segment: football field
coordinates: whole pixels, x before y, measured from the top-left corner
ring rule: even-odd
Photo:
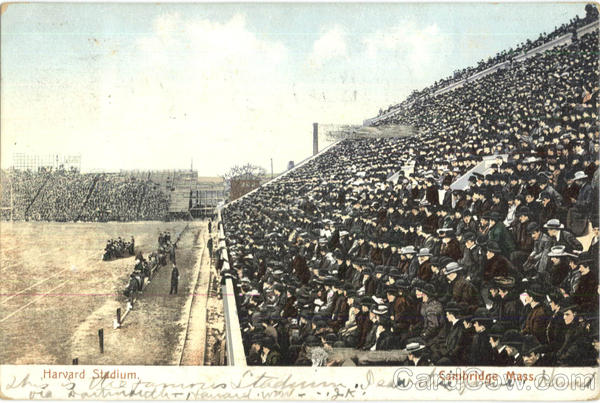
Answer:
[[[169,295],[171,263],[161,268],[139,298],[120,329],[114,331],[112,323],[120,306],[124,313],[126,302],[123,292],[134,265],[134,256],[108,261],[101,261],[107,239],[121,237],[128,241],[134,235],[136,252],[140,251],[146,256],[157,248],[159,231],[170,231],[172,240],[185,228],[188,222],[71,223],[32,222],[1,222],[0,230],[0,364],[71,364],[76,357],[80,364],[166,364],[171,363],[179,335],[184,330],[180,323],[182,309],[190,293],[189,286],[194,275],[193,269],[199,256],[198,245],[203,239],[206,225],[201,222],[190,222],[178,245],[177,264],[180,273],[179,292],[177,296]],[[104,354],[99,352],[98,329],[104,332]]]

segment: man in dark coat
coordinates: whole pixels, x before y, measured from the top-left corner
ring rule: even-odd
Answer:
[[[558,216],[558,208],[552,200],[552,198],[548,192],[540,192],[540,210],[538,218],[538,222],[541,226],[549,220]]]
[[[176,264],[176,250],[177,246],[178,245],[174,244],[169,248],[169,258],[172,263]]]
[[[444,323],[443,308],[440,302],[435,299],[436,291],[432,284],[420,282],[415,287],[416,298],[422,300],[419,313],[422,319],[422,326],[419,335],[424,339],[426,343],[430,341],[436,337],[442,328]]]
[[[546,310],[544,304],[545,294],[541,285],[537,283],[532,283],[527,285],[525,292],[524,300],[526,304],[530,305],[531,309],[525,319],[524,326],[520,332],[524,335],[533,335],[539,343],[545,342],[546,336],[546,328],[547,328],[550,316]]]
[[[370,297],[363,297],[360,302],[361,306],[360,312],[356,315],[356,319],[358,339],[357,344],[355,348],[359,349],[363,348],[366,342],[367,337],[373,326],[373,323],[370,318],[370,307],[373,301]]]
[[[277,366],[282,365],[282,358],[277,345],[274,341],[270,336],[265,336],[261,342],[262,348],[262,355],[261,353],[262,364],[265,366]]]
[[[409,280],[413,280],[417,275],[419,267],[418,257],[416,256],[417,252],[413,246],[409,245],[410,246],[405,247],[403,251],[408,261],[407,269],[407,273]]]
[[[548,294],[549,304],[551,310],[550,315],[546,329],[546,336],[544,344],[546,345],[548,351],[554,354],[562,345],[564,341],[565,329],[565,325],[562,312],[560,310],[560,305],[563,299],[562,293],[557,292],[552,292]]]
[[[179,273],[177,268],[175,264],[174,263],[172,267],[171,278],[171,282],[170,295],[173,294],[177,294],[179,278]]]
[[[499,322],[503,322],[506,329],[511,328],[518,329],[520,325],[520,320],[522,315],[523,307],[519,297],[519,295],[515,288],[516,283],[514,278],[510,277],[495,277],[493,280],[493,286],[497,288],[498,292],[498,299],[495,301],[499,304],[495,312],[495,318]]]
[[[407,335],[411,326],[417,323],[417,304],[413,299],[410,292],[410,284],[407,280],[401,279],[395,284],[396,287],[389,286],[387,290],[386,290],[388,302],[391,305],[389,310],[391,315],[393,329],[403,340]]]
[[[523,339],[523,344],[522,351],[524,365],[529,366],[542,367],[553,366],[552,355],[544,352],[545,348],[533,335],[526,335]]]
[[[286,289],[286,295],[287,297],[281,313],[282,318],[292,318],[297,316],[298,315],[298,311],[296,307],[296,301],[297,301],[296,297],[292,294],[290,289]]]
[[[209,251],[209,255],[210,259],[212,259],[213,253],[213,240],[211,236],[207,242],[207,246]]]
[[[468,232],[463,235],[462,239],[464,243],[463,254],[462,258],[456,262],[464,268],[467,278],[477,287],[481,287],[482,275],[482,271],[483,267],[481,267],[476,259],[475,252],[476,245],[475,240],[476,239],[475,234],[471,232]]]
[[[499,276],[504,277],[515,274],[515,270],[512,264],[505,256],[501,254],[501,249],[495,240],[487,243],[487,260],[485,264],[482,277],[484,282],[489,282],[495,277]]]
[[[450,262],[445,269],[446,277],[451,285],[452,291],[452,300],[458,304],[464,304],[465,306],[466,313],[473,313],[477,308],[480,301],[478,291],[472,283],[465,278],[464,273],[464,268],[455,262]]]
[[[560,366],[580,366],[584,365],[581,352],[582,348],[585,343],[584,339],[583,330],[579,325],[577,317],[578,315],[579,308],[571,298],[565,298],[561,303],[561,311],[563,315],[565,326],[564,340],[562,345],[556,353],[557,364]]]
[[[441,356],[437,361],[435,365],[466,365],[468,362],[469,342],[462,319],[464,314],[463,307],[451,300],[445,308],[447,322],[444,342],[439,352]]]
[[[510,329],[505,332],[500,341],[500,344],[503,345],[506,352],[509,358],[509,362],[508,366],[523,366],[523,359],[520,351],[522,347],[523,337],[516,329]]]
[[[336,300],[336,302],[332,312],[331,320],[329,324],[336,333],[339,329],[339,328],[343,327],[346,320],[348,320],[350,304],[353,303],[354,298],[356,297],[356,293],[349,287],[344,290],[339,290],[340,295]],[[350,302],[347,300],[350,299]]]
[[[442,228],[437,231],[442,241],[440,247],[439,256],[446,256],[456,261],[458,261],[462,256],[461,248],[459,243],[455,237],[455,231],[451,228]]]
[[[296,254],[292,260],[292,267],[293,273],[300,281],[303,285],[307,285],[310,279],[310,272],[307,265],[306,260],[301,254]]]
[[[598,257],[593,257],[587,253],[584,253],[579,256],[578,263],[578,269],[581,274],[578,284],[572,296],[574,301],[579,307],[581,312],[587,314],[598,313],[598,278],[596,274],[597,270],[592,271],[591,268],[598,265],[597,261]]]
[[[469,351],[468,362],[465,364],[479,366],[488,366],[495,365],[494,360],[494,352],[489,341],[490,336],[487,330],[493,325],[493,321],[490,317],[486,308],[480,306],[474,313],[470,321],[475,331]]]
[[[462,217],[456,228],[456,232],[457,236],[460,236],[466,232],[471,232],[476,233],[477,231],[478,223],[474,220],[471,211],[467,210],[462,211]]]
[[[432,206],[436,206],[439,205],[439,196],[438,187],[436,186],[431,178],[427,178],[426,181],[427,185],[426,192],[426,199]]]
[[[505,331],[505,327],[499,322],[492,325],[489,331],[489,343],[492,349],[492,358],[493,366],[505,367],[511,365],[511,360],[505,350],[504,346],[499,343]]]
[[[512,228],[515,240],[516,248],[510,256],[510,260],[516,265],[521,265],[526,260],[533,250],[534,241],[527,229],[528,224],[531,222],[529,216],[530,212],[528,208],[525,207],[518,210],[516,214],[517,220],[513,223]]]
[[[547,266],[548,254],[552,246],[552,242],[550,238],[547,234],[543,233],[539,225],[535,222],[530,222],[527,226],[527,231],[533,242],[533,249],[523,265],[524,273],[534,272],[540,272],[545,270]]]
[[[500,248],[502,255],[508,259],[511,255],[515,248],[515,244],[511,233],[506,228],[501,220],[502,219],[500,213],[493,211],[489,215],[489,226],[488,237],[489,241],[493,241],[497,242]]]
[[[444,196],[442,203],[442,206],[449,210],[452,208],[452,195],[453,193],[450,187],[451,183],[451,177],[447,176],[448,177],[445,177],[442,183],[443,189],[445,191]]]
[[[419,264],[419,268],[417,272],[417,278],[423,281],[427,282],[432,278],[431,264],[429,260],[432,255],[431,254],[428,248],[421,248],[418,254],[417,253],[417,257]]]

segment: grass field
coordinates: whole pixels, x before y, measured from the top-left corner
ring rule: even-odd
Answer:
[[[113,330],[112,323],[117,308],[126,306],[122,293],[133,267],[134,256],[105,262],[101,258],[107,239],[120,236],[128,240],[132,234],[136,241],[136,252],[141,250],[145,257],[157,247],[158,232],[168,230],[173,238],[186,227],[186,222],[90,223],[2,222],[0,227],[0,360],[1,364],[71,364],[73,358],[78,358],[80,364],[120,364],[139,365],[166,364],[171,363],[179,334],[183,329],[179,321],[193,275],[192,270],[199,255],[196,249],[199,237],[206,226],[203,222],[192,222],[180,241],[177,251],[177,264],[181,276],[178,296],[169,296],[171,263],[161,268],[137,302],[133,310],[127,317],[121,329]],[[100,328],[104,329],[105,353],[99,354],[97,333]]]

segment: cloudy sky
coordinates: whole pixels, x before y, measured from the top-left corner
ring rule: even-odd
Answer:
[[[284,169],[290,159],[298,162],[312,153],[312,122],[335,124],[357,124],[377,114],[378,109],[400,101],[408,94],[496,52],[548,31],[577,15],[584,16],[584,5],[559,3],[531,4],[346,4],[266,3],[232,4],[41,4],[9,4],[1,16],[1,166],[10,167],[14,152],[37,154],[82,154],[82,169],[189,169],[191,158],[201,175],[220,175],[234,164],[249,162],[268,168],[272,157],[276,173]]]

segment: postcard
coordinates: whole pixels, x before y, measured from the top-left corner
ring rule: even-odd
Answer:
[[[599,236],[598,7],[595,3],[559,2],[525,3],[1,3],[0,166],[0,396],[7,400],[586,400],[599,398]]]

